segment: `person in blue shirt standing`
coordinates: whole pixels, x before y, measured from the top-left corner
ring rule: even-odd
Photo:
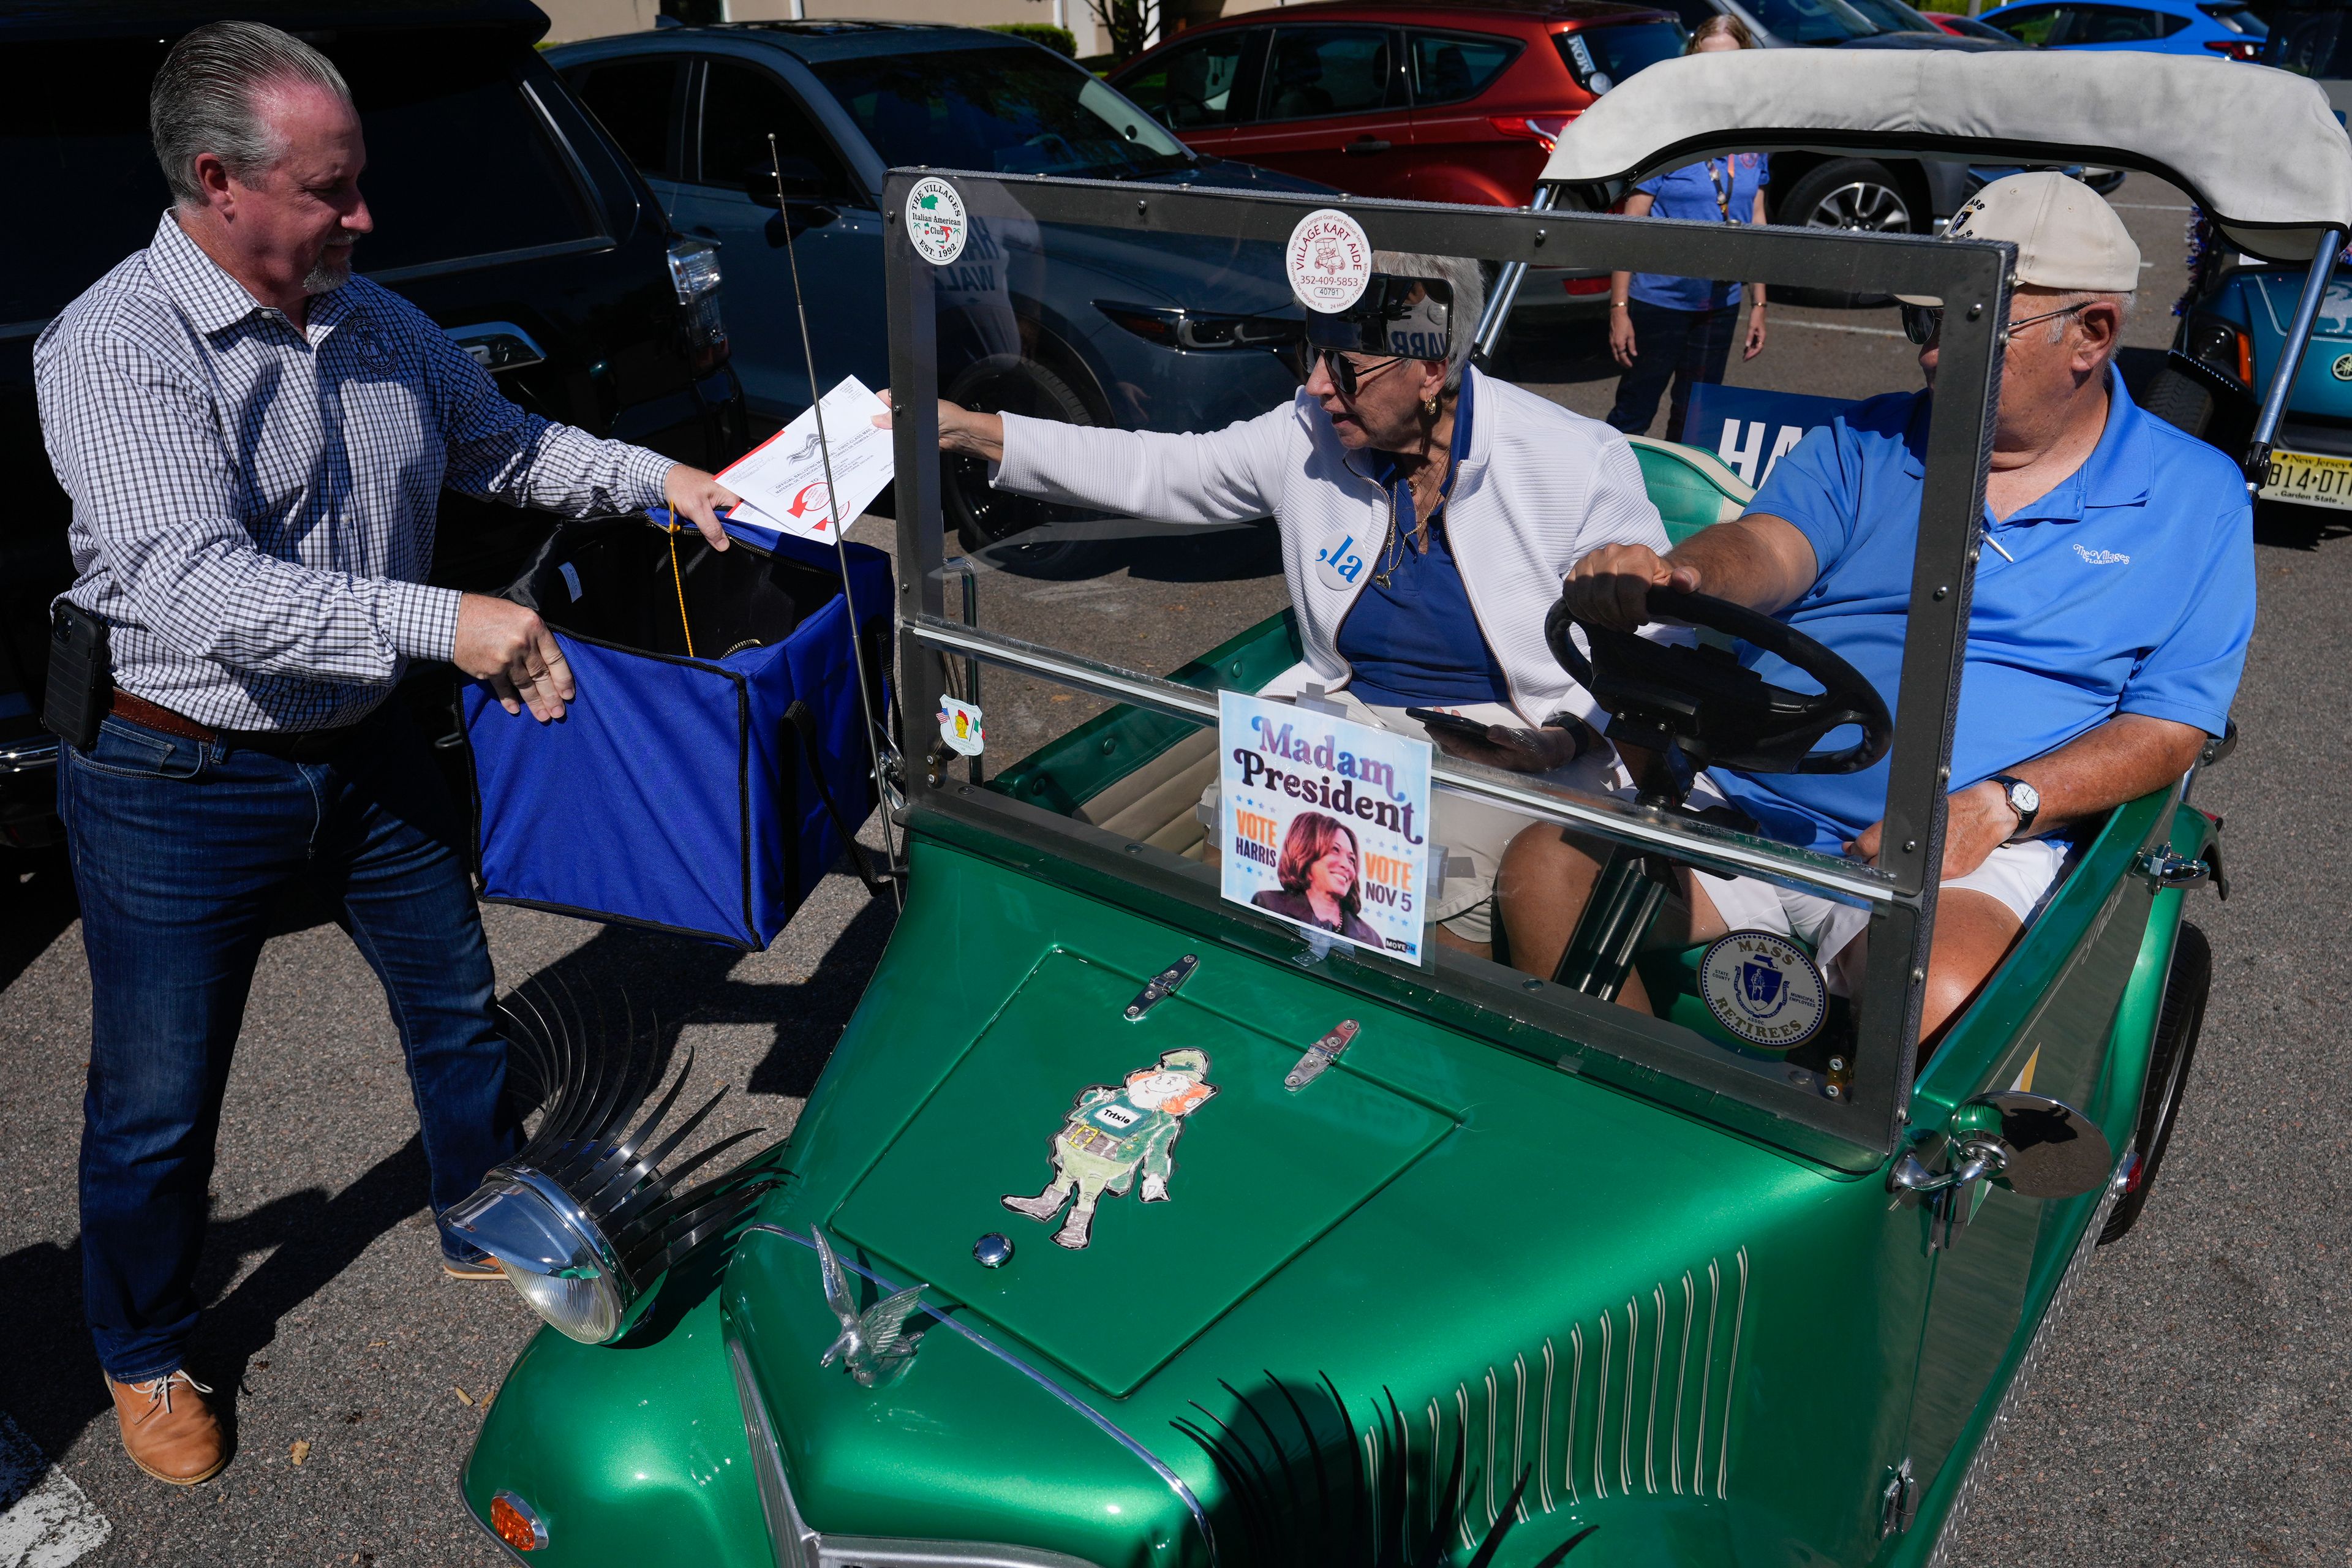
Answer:
[[[1624,369],[1607,423],[1628,435],[1647,435],[1661,395],[1673,383],[1665,439],[1681,441],[1692,385],[1721,383],[1739,322],[1740,282],[1622,271],[1612,274],[1609,321],[1611,354]],[[1739,153],[1705,160],[1640,183],[1625,202],[1625,214],[1706,222],[1764,224],[1768,162],[1760,153]],[[1729,15],[1717,15],[1699,26],[1685,53],[1727,51],[1758,47],[1744,22]],[[1766,336],[1766,294],[1763,283],[1747,284],[1748,310],[1743,359],[1751,360],[1763,351]]]
[[[1942,875],[1921,1026],[1926,1042],[1961,1010],[2009,950],[2063,868],[2069,837],[2114,807],[2177,780],[2227,725],[2256,614],[2250,505],[2242,475],[2225,455],[2137,409],[2111,363],[2138,279],[2138,250],[2110,207],[2078,181],[2050,171],[1995,181],[1954,217],[1950,237],[2013,241],[2018,254],[1952,752]],[[1601,548],[1571,570],[1566,595],[1579,617],[1603,625],[1640,626],[1653,585],[1701,592],[1781,616],[1851,662],[1895,709],[1924,485],[1923,452],[1939,345],[1940,302],[1906,299],[1903,313],[1931,390],[1870,399],[1811,435],[1776,467],[1745,516],[1709,527],[1664,556],[1629,544]],[[1665,942],[1705,941],[1734,929],[1759,929],[1801,937],[1818,953],[1832,992],[1846,994],[1863,973],[1864,912],[1750,879],[1685,873]],[[1878,856],[1889,766],[1845,775],[1706,773],[1706,784],[1781,841],[1869,861]],[[1506,854],[1500,895],[1516,963],[1549,974],[1598,875],[1596,858],[1554,827],[1523,831]],[[1767,680],[1805,687],[1780,660],[1748,650],[1747,659]],[[1637,982],[1622,999],[1646,1007]]]

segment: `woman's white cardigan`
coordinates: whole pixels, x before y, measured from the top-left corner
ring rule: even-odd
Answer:
[[[1288,591],[1301,628],[1305,664],[1268,689],[1290,691],[1317,678],[1328,690],[1343,688],[1353,673],[1335,647],[1340,626],[1372,573],[1366,568],[1346,583],[1317,559],[1345,545],[1372,563],[1389,530],[1390,504],[1364,454],[1349,454],[1317,401],[1302,391],[1293,403],[1211,434],[1169,434],[1076,426],[1005,414],[1003,456],[991,482],[1014,492],[1138,518],[1188,523],[1235,522],[1272,515],[1280,524]],[[1511,705],[1532,725],[1565,710],[1602,724],[1591,698],[1561,669],[1544,641],[1543,624],[1573,563],[1601,543],[1641,542],[1664,554],[1669,543],[1629,442],[1614,429],[1468,367],[1475,381],[1470,450],[1454,478],[1444,517],[1478,627],[1508,680]]]

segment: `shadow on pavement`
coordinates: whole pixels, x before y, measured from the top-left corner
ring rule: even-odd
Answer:
[[[752,1025],[774,1028],[774,1038],[743,1087],[751,1092],[804,1098],[816,1081],[896,924],[896,905],[885,898],[870,900],[849,922],[807,979],[786,984],[731,979],[745,955],[732,948],[630,927],[607,926],[577,949],[507,991],[509,995],[537,986],[573,996],[584,1007],[592,997],[625,995],[636,1016],[656,1019],[664,1072],[680,1033],[688,1025]]]
[[[205,1312],[190,1348],[190,1370],[215,1388],[215,1408],[233,1423],[238,1386],[253,1356],[276,1338],[278,1320],[331,1282],[379,1237],[425,1205],[428,1186],[421,1140],[415,1135],[332,1198],[315,1187],[279,1197],[242,1216],[210,1223],[197,1273],[200,1300],[221,1289],[245,1258],[267,1250],[272,1255]],[[47,1456],[60,1455],[111,1407],[82,1314],[79,1237],[64,1244],[39,1243],[0,1258],[0,1299],[10,1303],[10,1353],[0,1364],[0,1404]],[[420,1249],[418,1268],[432,1264],[430,1249]]]
[[[0,879],[5,879],[5,891],[0,891],[0,989],[5,989],[78,919],[79,909],[66,850],[60,846],[0,858]]]

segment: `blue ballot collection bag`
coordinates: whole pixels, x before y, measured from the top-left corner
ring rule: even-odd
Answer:
[[[486,899],[697,935],[751,950],[764,949],[835,858],[875,804],[850,613],[834,549],[730,527],[732,549],[714,552],[690,527],[672,537],[635,517],[562,529],[508,596],[539,611],[562,643],[578,693],[562,720],[546,725],[506,712],[484,683],[467,686],[462,705],[475,781],[477,866]],[[891,604],[890,561],[877,549],[845,545],[876,712],[881,712]]]

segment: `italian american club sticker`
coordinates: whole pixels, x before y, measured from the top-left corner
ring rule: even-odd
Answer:
[[[1805,1044],[1818,1033],[1827,1015],[1827,993],[1821,971],[1799,946],[1780,935],[1757,930],[1738,930],[1721,937],[1707,947],[1698,965],[1701,996],[1715,1019],[1737,1038],[1761,1050],[1786,1051]]]
[[[962,254],[969,233],[969,220],[961,196],[947,180],[929,175],[916,182],[909,189],[904,215],[916,252],[936,267],[954,262]]]

